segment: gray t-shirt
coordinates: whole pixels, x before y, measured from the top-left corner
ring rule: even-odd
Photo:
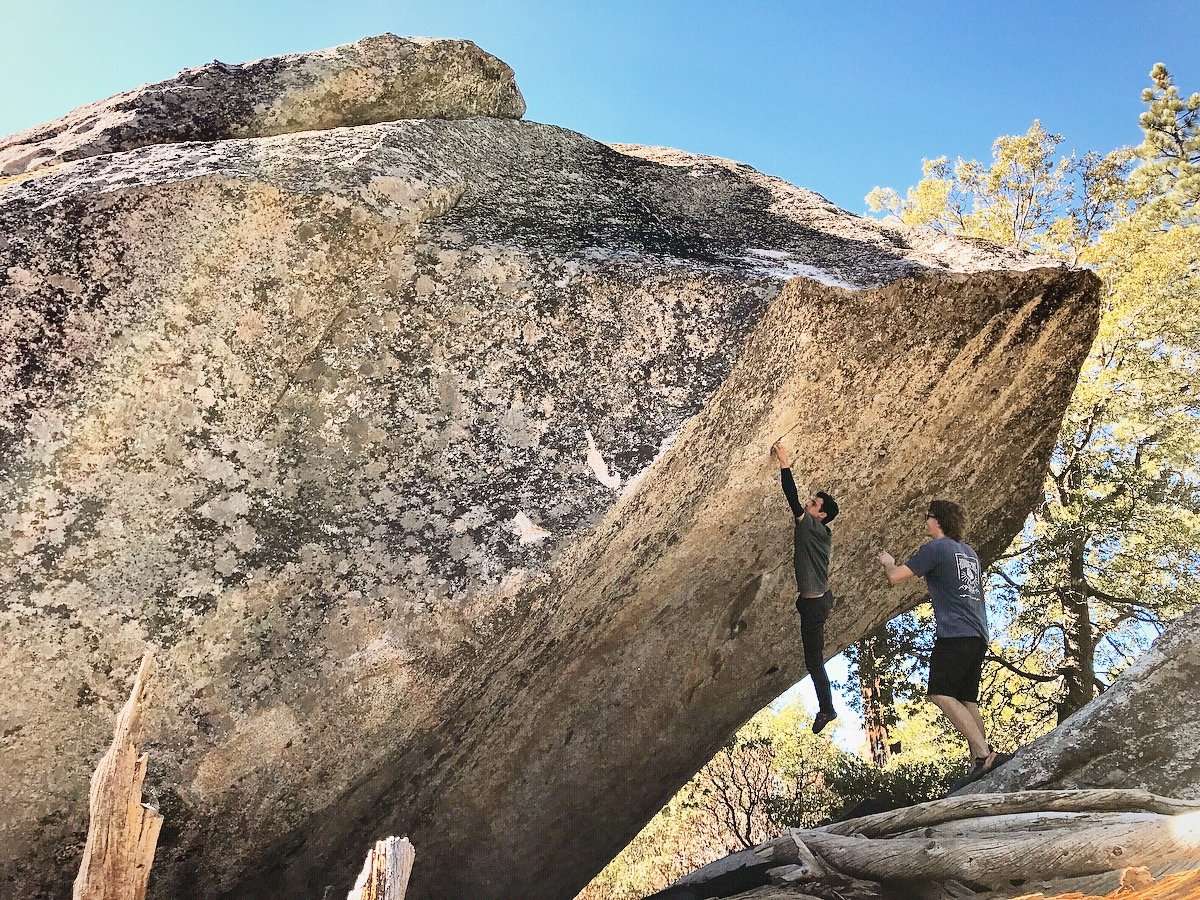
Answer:
[[[988,626],[980,562],[974,548],[946,536],[925,543],[905,564],[913,573],[926,579],[935,615],[937,638],[972,637],[988,638]]]

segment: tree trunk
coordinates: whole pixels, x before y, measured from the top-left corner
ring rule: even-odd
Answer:
[[[158,811],[141,802],[141,791],[146,772],[147,756],[139,753],[142,708],[153,666],[153,656],[147,652],[143,659],[129,698],[118,716],[111,745],[93,775],[89,797],[90,824],[82,861],[74,886],[73,900],[144,900],[162,818]]]
[[[879,660],[886,658],[888,647],[888,635],[886,625],[880,625],[859,643],[858,663],[860,687],[863,709],[863,721],[873,764],[879,768],[886,766],[890,758],[891,748],[889,725],[894,718],[892,693],[881,677]]]
[[[1072,544],[1069,550],[1069,570],[1071,586],[1062,596],[1064,640],[1064,658],[1062,668],[1064,678],[1063,695],[1058,708],[1058,719],[1060,723],[1091,701],[1094,695],[1095,675],[1094,664],[1095,636],[1085,584],[1084,561],[1085,545],[1080,541]]]

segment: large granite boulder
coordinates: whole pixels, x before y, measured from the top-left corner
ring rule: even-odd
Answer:
[[[522,117],[526,108],[510,67],[469,41],[402,37],[383,34],[325,50],[273,57],[242,64],[211,63],[182,71],[172,78],[81,107],[61,118],[0,140],[0,176],[13,175],[58,163],[157,144],[253,137],[372,124],[409,118]]]
[[[786,433],[801,476],[839,496],[831,654],[920,599],[882,588],[872,553],[919,543],[923,504],[934,494],[963,500],[985,558],[1003,549],[1036,499],[1057,427],[1098,320],[1094,276],[1014,254],[892,231],[743,165],[661,149],[607,147],[574,132],[516,119],[445,116],[301,134],[139,147],[0,180],[0,801],[0,893],[28,898],[63,896],[85,835],[87,783],[144,647],[156,647],[160,665],[148,719],[149,791],[167,818],[151,884],[154,897],[292,898],[346,887],[372,838],[408,833],[419,851],[412,897],[566,898],[587,882],[740,723],[803,674],[791,597],[790,522],[767,447]]]

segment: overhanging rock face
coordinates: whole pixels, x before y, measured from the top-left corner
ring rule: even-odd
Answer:
[[[443,117],[282,136],[142,147],[0,181],[0,484],[0,810],[0,886],[20,897],[62,896],[84,836],[88,778],[145,645],[156,646],[161,666],[146,726],[151,791],[166,817],[151,889],[155,897],[285,898],[346,888],[371,839],[408,833],[418,851],[413,897],[565,898],[585,884],[742,721],[803,674],[791,598],[790,523],[767,447],[786,431],[802,476],[839,497],[831,653],[920,599],[884,589],[871,556],[881,546],[910,550],[920,541],[922,505],[934,494],[964,501],[985,558],[1003,549],[1039,493],[1045,462],[1096,322],[1095,277],[1015,255],[893,232],[746,166],[659,149],[608,147],[564,129],[509,119]]]

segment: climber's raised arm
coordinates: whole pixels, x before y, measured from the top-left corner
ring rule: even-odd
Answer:
[[[798,492],[790,468],[790,456],[780,440],[772,446],[772,453],[779,464],[782,489],[793,514],[797,518],[803,518],[805,510],[799,499]]]

